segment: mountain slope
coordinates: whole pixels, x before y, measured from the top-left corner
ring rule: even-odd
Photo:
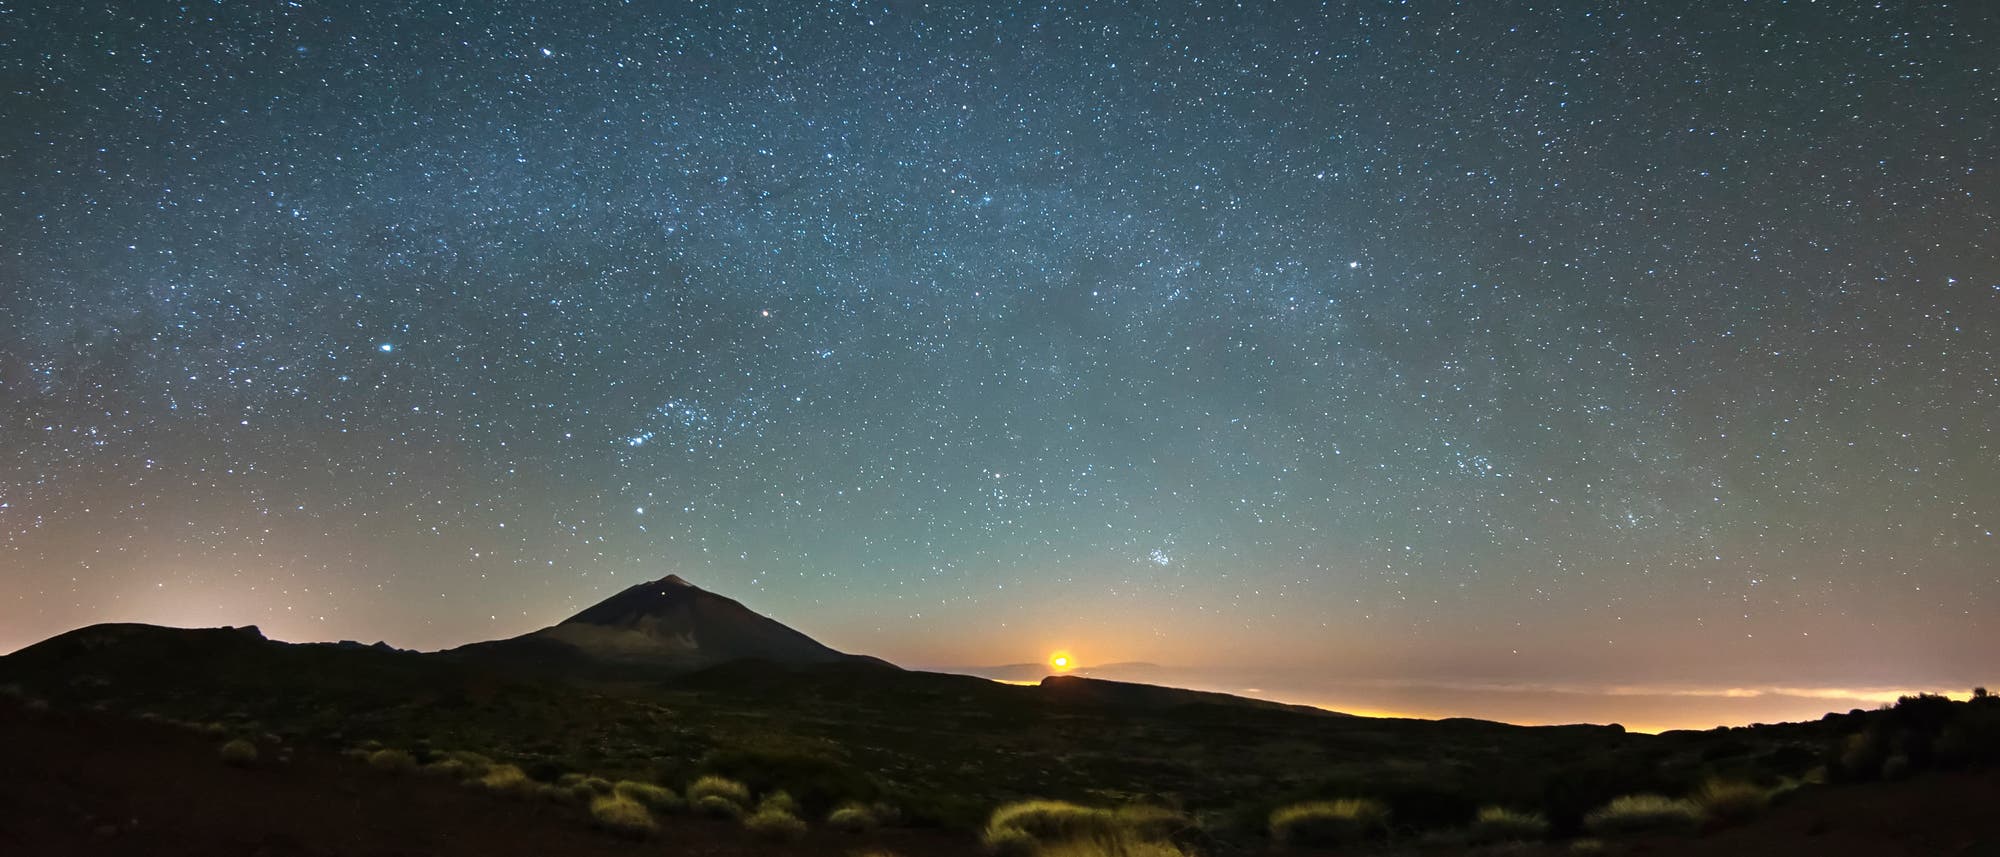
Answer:
[[[551,627],[506,640],[478,643],[452,650],[449,654],[485,660],[513,660],[528,664],[554,665],[578,661],[682,671],[699,669],[727,662],[752,659],[787,665],[803,665],[860,662],[886,665],[877,659],[839,652],[730,598],[704,590],[673,574],[659,580],[635,585]]]

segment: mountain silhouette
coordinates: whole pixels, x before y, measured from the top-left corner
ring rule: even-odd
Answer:
[[[510,639],[478,643],[452,650],[452,654],[486,660],[524,660],[543,663],[582,660],[629,666],[694,670],[732,661],[757,660],[788,666],[857,662],[885,664],[878,659],[839,652],[728,597],[709,592],[672,573],[660,580],[634,585],[550,627]]]

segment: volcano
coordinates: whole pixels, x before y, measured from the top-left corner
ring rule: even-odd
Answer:
[[[510,639],[479,643],[452,650],[453,654],[478,658],[548,662],[584,660],[619,665],[694,670],[732,661],[755,660],[790,666],[858,662],[885,664],[878,659],[839,652],[728,597],[709,592],[672,573],[658,580],[635,585],[553,626]]]

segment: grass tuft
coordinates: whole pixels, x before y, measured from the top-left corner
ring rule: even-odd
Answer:
[[[255,744],[247,740],[238,738],[224,743],[219,750],[220,757],[224,763],[239,767],[247,767],[255,764],[259,757],[259,752]]]
[[[671,812],[678,811],[684,807],[684,802],[680,796],[672,790],[655,784],[626,780],[614,783],[613,794],[639,803],[652,811],[661,812]]]
[[[460,779],[478,778],[484,776],[494,763],[490,758],[478,753],[467,751],[453,751],[443,754],[441,759],[425,767],[426,772],[453,775]]]
[[[795,816],[800,814],[800,808],[797,801],[787,792],[783,790],[777,790],[767,794],[758,802],[757,811],[762,812],[769,810],[783,812]]]
[[[835,809],[827,818],[827,825],[851,833],[864,833],[872,831],[879,827],[881,822],[874,810],[866,805],[854,802],[849,802]]]
[[[806,823],[793,814],[774,807],[764,807],[743,819],[744,828],[758,838],[773,841],[796,841],[803,838],[807,831]]]
[[[740,782],[717,776],[703,776],[687,787],[686,796],[689,802],[699,808],[715,806],[716,801],[727,803],[734,807],[734,811],[725,813],[731,816],[740,816],[750,803],[750,790]],[[715,814],[711,809],[703,811]]]
[[[417,770],[417,764],[413,756],[407,752],[399,749],[380,749],[372,752],[367,758],[368,765],[376,770],[394,774],[404,774]]]
[[[1036,838],[1021,828],[1013,827],[989,827],[983,832],[981,840],[985,850],[996,857],[1033,857],[1039,852],[1040,844]]]
[[[1546,838],[1551,826],[1544,816],[1538,813],[1523,813],[1496,806],[1489,806],[1479,810],[1468,832],[1469,841],[1476,844],[1486,844],[1506,842],[1532,841]]]
[[[745,810],[741,805],[720,795],[708,794],[693,801],[690,805],[696,813],[712,817],[721,818],[739,819],[744,816]]]
[[[992,813],[981,839],[988,852],[1002,857],[1027,857],[1060,853],[1074,857],[1091,857],[1102,854],[1124,857],[1178,857],[1181,852],[1165,840],[1190,826],[1185,816],[1164,807],[1137,804],[1110,810],[1051,800],[1031,800],[1001,806]]]
[[[648,809],[638,801],[615,795],[599,795],[592,800],[589,807],[593,821],[602,828],[628,836],[643,837],[655,831],[657,827]]]
[[[1056,800],[1030,800],[1005,805],[995,810],[986,826],[989,832],[1007,829],[1019,830],[1038,841],[1047,842],[1090,837],[1112,837],[1120,831],[1113,812]]]
[[[469,777],[468,768],[463,762],[452,759],[442,759],[420,767],[421,772],[427,775],[444,777],[456,780],[461,780]]]
[[[1749,782],[1711,779],[1694,794],[1693,800],[1708,820],[1721,827],[1744,823],[1761,815],[1769,807],[1772,792]]]
[[[1348,798],[1328,801],[1318,801],[1296,804],[1275,810],[1269,817],[1269,830],[1274,840],[1286,846],[1325,847],[1359,842],[1386,831],[1389,812],[1385,804],[1369,799]]]
[[[1909,776],[1913,768],[1911,756],[1898,753],[1889,756],[1882,762],[1880,774],[1882,780],[1895,781],[1905,779]]]
[[[477,780],[478,786],[492,792],[526,797],[539,794],[538,784],[528,778],[521,768],[510,764],[498,764],[489,767],[483,777]]]
[[[1692,833],[1699,829],[1703,821],[1702,809],[1692,801],[1671,799],[1659,795],[1643,794],[1619,797],[1584,818],[1585,829],[1600,836],[1635,835],[1653,833]]]
[[[1042,846],[1038,857],[1192,857],[1171,842],[1121,839],[1086,839],[1053,843]]]
[[[1114,822],[1124,831],[1141,840],[1154,841],[1163,841],[1189,829],[1193,824],[1185,814],[1167,807],[1150,804],[1135,804],[1121,806],[1112,812]]]

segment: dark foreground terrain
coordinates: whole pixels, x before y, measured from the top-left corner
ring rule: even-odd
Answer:
[[[389,776],[340,755],[301,749],[287,762],[270,761],[242,768],[220,764],[212,737],[160,724],[131,721],[100,713],[29,712],[14,703],[0,703],[0,855],[143,855],[219,857],[482,855],[628,855],[644,852],[701,855],[844,855],[861,845],[855,836],[822,829],[798,844],[753,842],[733,823],[687,816],[673,818],[662,835],[642,843],[594,830],[580,808],[497,797],[427,776]],[[934,831],[886,830],[868,834],[869,845],[911,857],[960,853],[969,842]]]
[[[1037,840],[999,857],[1223,857],[1334,842],[1350,853],[1459,854],[1472,842],[1510,841],[1506,853],[1690,854],[1983,854],[2000,836],[2000,698],[1908,697],[1882,710],[1830,714],[1815,722],[1643,735],[1611,725],[1524,727],[1482,721],[1369,718],[1208,693],[1069,677],[1023,686],[900,669],[875,659],[833,651],[732,601],[672,577],[639,585],[556,626],[523,637],[429,654],[365,645],[273,642],[252,628],[178,629],[126,624],[83,627],[0,659],[0,855],[73,853],[299,854],[892,853],[905,857],[977,853],[996,808],[1042,799],[1067,802],[1004,831]],[[759,814],[770,801],[798,840],[752,842],[744,824],[695,817],[659,800],[695,802],[694,783],[723,778],[740,795],[704,810]],[[1152,850],[1039,851],[1053,836],[1074,844],[1080,825],[1109,825]],[[592,827],[618,827],[614,797],[658,833],[637,842]],[[833,813],[858,811],[880,827],[858,835],[835,832]],[[1276,830],[1278,810],[1312,809],[1316,829]],[[225,743],[255,760],[225,765]],[[1612,811],[1627,798],[1661,811]],[[1513,817],[1508,830],[1481,821],[1494,812]]]
[[[886,851],[904,857],[978,854],[979,845],[968,832],[886,829],[861,836],[818,829],[796,845],[753,841],[732,823],[682,816],[665,819],[660,834],[640,843],[593,830],[574,807],[510,801],[423,776],[388,776],[339,755],[302,749],[289,761],[236,769],[217,761],[214,738],[187,730],[99,713],[28,712],[15,703],[0,706],[0,855],[304,856],[497,857],[504,855],[848,855]],[[1655,838],[1617,844],[1604,853],[1647,855],[1874,857],[1951,857],[2000,854],[2000,775],[1934,774],[1900,782],[1814,789],[1755,823],[1694,838]],[[1479,852],[1453,847],[1366,847],[1363,852],[1439,855],[1468,853],[1567,854],[1566,845]]]

